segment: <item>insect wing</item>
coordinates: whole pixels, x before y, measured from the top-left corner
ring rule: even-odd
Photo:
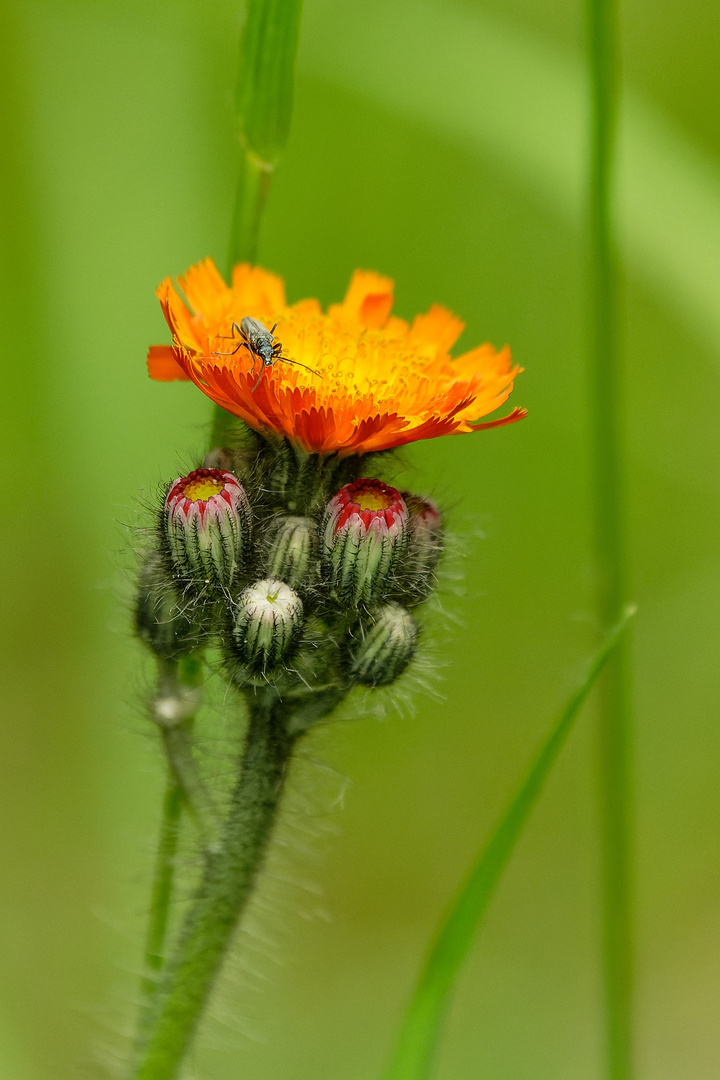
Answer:
[[[242,332],[246,337],[253,348],[257,349],[262,345],[272,345],[273,339],[272,335],[263,323],[251,317],[244,317],[241,321],[240,327]]]

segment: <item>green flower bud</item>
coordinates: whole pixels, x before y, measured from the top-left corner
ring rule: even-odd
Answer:
[[[170,660],[191,651],[197,646],[198,632],[186,613],[187,606],[179,601],[173,584],[165,568],[163,559],[159,552],[152,552],[141,569],[134,613],[136,631],[139,637],[159,659]]]
[[[435,583],[434,572],[443,550],[443,527],[441,515],[434,503],[406,493],[404,497],[410,514],[408,530],[409,534],[408,556],[403,565],[403,578],[413,603],[419,603],[430,595]]]
[[[368,624],[361,624],[362,637],[351,650],[349,668],[350,675],[359,683],[373,687],[390,685],[405,671],[415,652],[418,638],[418,627],[412,615],[399,605],[392,603],[381,606],[374,614],[373,620]]]
[[[317,540],[317,527],[312,519],[301,517],[284,517],[280,521],[272,541],[267,561],[267,569],[270,577],[282,580],[293,588],[297,588],[307,582],[311,561],[315,552]]]
[[[332,587],[342,600],[357,605],[381,598],[406,549],[408,513],[405,503],[399,492],[376,479],[360,479],[347,485],[328,503],[321,529],[321,558],[323,570]]]
[[[303,624],[303,604],[297,593],[282,581],[270,578],[258,582],[242,591],[237,603],[233,632],[238,659],[252,669],[261,673],[273,668],[288,657],[297,641]]]
[[[200,586],[208,585],[227,591],[238,575],[249,539],[250,527],[250,510],[247,496],[241,484],[231,473],[216,469],[198,469],[172,483],[165,498],[164,517],[166,535],[173,564],[178,572]]]

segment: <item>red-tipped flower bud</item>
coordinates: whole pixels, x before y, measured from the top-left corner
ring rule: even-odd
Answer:
[[[295,589],[307,582],[311,560],[317,548],[317,525],[312,519],[301,517],[289,516],[280,519],[271,543],[267,563],[269,577],[280,579]]]
[[[398,491],[375,479],[360,479],[345,486],[327,505],[321,531],[323,569],[331,585],[341,598],[356,605],[380,598],[406,548],[408,516],[406,504]]]
[[[383,686],[391,684],[404,672],[415,652],[418,636],[418,627],[412,615],[400,605],[390,603],[383,606],[376,611],[370,625],[361,624],[362,637],[351,650],[349,669],[351,676],[359,683],[369,686]]]
[[[251,669],[262,672],[275,667],[290,654],[302,628],[303,618],[303,604],[298,594],[284,582],[274,579],[265,579],[243,590],[238,600],[233,631],[239,659]]]
[[[431,593],[434,583],[434,572],[443,549],[443,522],[439,511],[434,503],[414,495],[404,494],[410,515],[409,522],[409,549],[403,575],[410,593],[416,602],[420,602]]]
[[[174,567],[183,575],[192,578],[196,584],[225,589],[230,587],[241,568],[250,530],[250,510],[247,496],[240,482],[229,472],[216,469],[198,469],[172,483],[165,499],[165,524],[167,538]]]

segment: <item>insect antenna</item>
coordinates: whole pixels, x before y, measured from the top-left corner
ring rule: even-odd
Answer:
[[[299,366],[321,378],[324,376],[318,371],[300,362],[284,356],[280,356],[276,359],[282,360],[281,361],[294,366]]]

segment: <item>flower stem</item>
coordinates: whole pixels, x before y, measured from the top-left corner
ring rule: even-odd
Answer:
[[[157,994],[151,1028],[133,1076],[135,1080],[175,1080],[243,908],[252,888],[273,824],[294,740],[286,734],[283,716],[276,705],[256,699],[251,704],[248,731],[239,777],[217,849],[207,852],[203,875],[179,936],[175,952],[167,964],[164,977]]]
[[[164,965],[164,950],[174,883],[175,860],[177,853],[179,829],[183,799],[181,790],[173,773],[169,770],[166,784],[156,859],[145,956],[145,973],[141,986],[143,1001],[139,1023],[140,1033],[146,1028],[149,1020],[150,1005],[157,989],[159,973]]]
[[[182,801],[189,811],[199,832],[201,843],[204,849],[210,845],[216,832],[216,814],[209,795],[202,781],[192,750],[192,727],[188,722],[161,729],[163,743],[170,773],[179,789]]]
[[[149,1020],[151,1004],[157,989],[159,974],[164,964],[166,939],[174,887],[175,863],[183,803],[193,812],[193,804],[201,803],[204,808],[208,804],[187,792],[196,771],[193,759],[189,770],[186,765],[193,720],[200,699],[198,685],[201,674],[199,663],[194,657],[185,657],[180,661],[159,660],[158,685],[154,706],[155,719],[161,729],[168,769],[156,858],[145,957],[145,973],[141,982],[142,1004],[138,1026],[141,1038]],[[168,727],[162,722],[165,715],[176,711],[184,716],[183,722]],[[201,834],[207,818],[197,823]],[[178,741],[182,741],[182,754],[177,751]]]
[[[622,500],[622,470],[618,328],[617,275],[612,227],[611,196],[618,94],[618,60],[614,0],[589,0],[589,51],[592,109],[592,151],[590,189],[590,212],[592,279],[592,344],[593,456],[596,554],[599,576],[599,613],[604,627],[614,622],[627,597]],[[632,997],[632,941],[630,907],[630,791],[629,727],[630,719],[628,644],[624,641],[612,657],[601,681],[601,804],[603,839],[604,953],[607,1030],[607,1075],[610,1080],[629,1080],[632,1074],[631,1016]]]

